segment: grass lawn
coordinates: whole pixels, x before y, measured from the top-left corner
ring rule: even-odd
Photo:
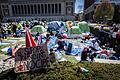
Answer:
[[[33,72],[29,72],[25,73],[15,74],[13,70],[7,71],[1,74],[0,75],[0,80],[5,80],[3,79],[9,80],[7,79],[12,80],[120,80],[120,65],[118,64],[111,64],[95,63],[86,62],[78,63],[72,63],[67,61],[66,63],[66,61],[64,62],[53,63],[47,71],[38,70]],[[82,67],[88,70],[90,71],[88,73],[82,72],[80,71],[79,67]]]

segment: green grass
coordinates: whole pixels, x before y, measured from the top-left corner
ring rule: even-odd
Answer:
[[[111,64],[95,63],[86,62],[78,63],[72,63],[67,61],[66,63],[66,61],[64,62],[53,63],[47,71],[38,70],[34,72],[29,72],[25,73],[15,74],[13,70],[9,71],[4,74],[5,73],[1,74],[0,75],[0,80],[4,80],[5,79],[7,80],[9,77],[9,80],[120,80],[120,65],[118,64]],[[79,67],[83,67],[88,70],[89,70],[89,73],[81,73]]]
[[[73,63],[77,63],[78,62],[75,58],[75,56],[67,55],[63,55],[62,57],[66,59],[68,61],[72,62]]]

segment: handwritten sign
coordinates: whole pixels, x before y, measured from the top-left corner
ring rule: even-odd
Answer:
[[[15,54],[15,71],[16,73],[29,71],[33,71],[39,69],[44,69],[48,67],[49,65],[49,59],[47,45],[46,44],[42,44],[42,45],[34,47],[24,48],[19,49]]]

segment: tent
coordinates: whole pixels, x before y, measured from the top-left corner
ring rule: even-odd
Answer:
[[[32,34],[33,33],[35,32],[39,32],[43,33],[47,31],[43,26],[39,25],[35,26],[31,29]]]
[[[49,22],[48,25],[48,31],[59,31],[60,28],[64,27],[64,23],[59,21],[51,21],[53,22]]]
[[[78,25],[82,32],[90,32],[90,30],[89,26],[87,22],[83,21],[84,22],[79,22]]]
[[[70,31],[71,34],[81,34],[82,33],[79,27],[80,26],[73,26]]]

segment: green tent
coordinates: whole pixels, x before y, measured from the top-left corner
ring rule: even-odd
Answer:
[[[82,33],[79,27],[80,26],[73,26],[70,31],[71,34],[81,34]]]
[[[32,34],[33,33],[35,32],[39,32],[43,33],[47,31],[43,26],[39,25],[35,26],[31,29]]]
[[[82,23],[81,21],[78,25],[81,31],[84,32],[90,32],[90,30],[89,26],[87,22],[83,21]]]

